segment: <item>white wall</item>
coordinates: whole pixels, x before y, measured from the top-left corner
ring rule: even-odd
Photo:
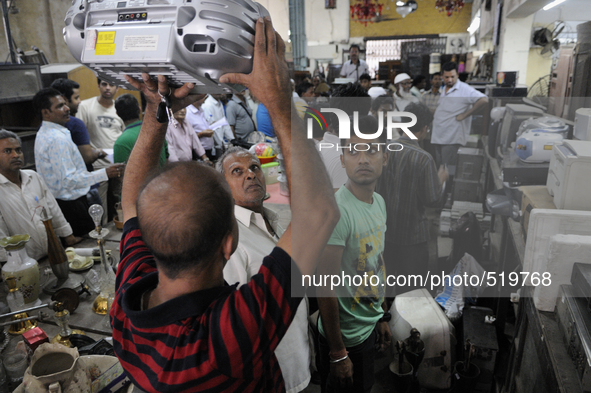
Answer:
[[[349,0],[337,0],[337,7],[333,9],[325,9],[325,0],[305,0],[305,14],[306,36],[308,47],[307,56],[310,60],[309,70],[313,72],[317,64],[316,59],[322,59],[323,63],[327,64],[329,59],[332,63],[341,63],[342,48],[348,48],[349,32]],[[289,0],[256,0],[270,12],[275,28],[285,41],[289,41]],[[291,46],[288,42],[287,51],[291,52]],[[291,60],[291,53],[287,53],[287,58]]]
[[[349,0],[336,0],[336,9],[325,9],[325,0],[305,0],[306,28],[306,33],[308,46],[307,55],[310,60],[310,66],[308,69],[312,74],[316,68],[319,60],[325,67],[328,63],[339,64],[342,62],[342,53],[343,49],[348,49],[349,45]]]
[[[337,0],[337,5],[336,9],[325,9],[325,0],[305,0],[305,13],[306,35],[307,41],[309,46],[322,45],[333,43],[349,42],[349,0]],[[289,39],[289,4],[288,0],[255,0],[266,8],[270,12],[275,28],[286,41]]]
[[[335,9],[325,9],[325,0],[305,0],[306,22],[306,33],[309,46],[333,43],[347,42],[349,38],[349,0],[337,0]]]
[[[519,78],[518,83],[525,84],[527,77],[529,55],[530,53],[530,44],[533,21],[533,15],[524,18],[516,19],[507,18],[502,21],[500,44],[498,50],[498,56],[497,71],[519,71]]]
[[[281,36],[286,42],[289,38],[288,32],[289,30],[289,7],[288,0],[255,0],[266,8],[269,12],[275,29]]]

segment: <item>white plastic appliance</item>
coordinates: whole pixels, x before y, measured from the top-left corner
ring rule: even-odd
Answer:
[[[517,137],[521,136],[526,130],[541,129],[548,132],[561,133],[565,139],[568,135],[569,127],[564,120],[553,116],[544,116],[537,118],[531,118],[524,121],[520,125],[517,133]]]
[[[75,59],[91,69],[103,79],[121,86],[131,87],[123,77],[128,74],[138,79],[143,71],[153,75],[167,75],[170,84],[181,85],[186,82],[195,82],[198,93],[221,93],[230,88],[217,82],[221,75],[232,72],[251,73],[253,60],[255,27],[258,18],[270,15],[262,5],[250,0],[220,0],[210,1],[170,0],[72,0],[64,21],[63,35],[69,49]]]
[[[560,143],[554,145],[546,184],[550,195],[554,197],[554,203],[557,209],[584,210],[591,211],[591,141],[584,141],[564,140]]]
[[[541,163],[550,161],[554,144],[563,140],[564,136],[562,132],[556,132],[540,129],[531,129],[525,131],[517,138],[515,146],[515,151],[517,155],[523,162],[532,163]]]
[[[435,389],[446,389],[450,387],[451,381],[451,373],[455,358],[455,349],[456,340],[454,327],[445,314],[443,310],[426,289],[419,289],[397,295],[391,308],[392,318],[389,323],[392,334],[392,341],[404,340],[409,337],[411,328],[417,328],[425,345],[425,356],[419,367],[417,377],[421,387]]]
[[[574,138],[580,140],[591,141],[591,108],[578,108],[575,113]]]

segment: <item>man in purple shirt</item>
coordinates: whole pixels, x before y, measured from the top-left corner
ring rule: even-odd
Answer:
[[[177,123],[168,125],[166,136],[166,142],[168,143],[169,157],[169,162],[190,161],[194,159],[199,158],[209,165],[212,165],[202,145],[197,133],[195,132],[186,118],[187,109],[183,108],[173,114]]]
[[[214,131],[209,128],[209,122],[204,111],[201,107],[207,97],[205,96],[187,107],[186,119],[197,134],[208,158],[213,162],[216,158],[216,152],[214,146],[214,141],[213,137]]]

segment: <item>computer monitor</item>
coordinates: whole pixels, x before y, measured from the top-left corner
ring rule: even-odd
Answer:
[[[41,78],[40,67],[38,64],[9,64],[7,65],[0,65],[0,96],[0,104],[11,103],[31,100],[38,91],[43,87]]]
[[[497,137],[497,155],[501,157],[516,139],[517,132],[522,122],[530,118],[537,118],[543,116],[544,112],[540,109],[532,106],[521,104],[507,104],[504,118],[501,127],[501,129]]]

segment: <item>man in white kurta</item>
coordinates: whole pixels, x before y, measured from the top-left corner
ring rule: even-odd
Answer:
[[[42,206],[52,220],[52,225],[57,236],[63,238],[67,245],[72,245],[80,240],[72,235],[72,228],[63,215],[55,199],[40,176],[34,171],[20,169],[24,163],[20,140],[11,132],[0,129],[0,238],[21,234],[29,234],[30,239],[26,246],[27,254],[32,258],[38,260],[47,255],[47,237],[45,228],[41,220]],[[0,261],[6,261],[5,249],[0,248]]]
[[[248,282],[260,269],[263,258],[269,254],[285,230],[278,227],[278,215],[263,206],[263,199],[266,193],[265,179],[258,159],[243,148],[232,147],[216,162],[216,168],[223,173],[230,186],[235,202],[235,215],[239,230],[239,243],[236,250],[229,259],[223,271],[224,279],[230,284],[238,283],[242,285]],[[310,355],[307,318],[308,314],[307,301],[301,301],[293,321],[275,352],[282,371],[287,393],[296,393],[306,388],[310,380]]]

